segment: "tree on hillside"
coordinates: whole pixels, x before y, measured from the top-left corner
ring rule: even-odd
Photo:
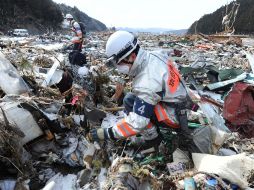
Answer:
[[[236,0],[238,1],[231,2],[228,6],[224,6],[215,11],[214,13],[205,15],[197,21],[192,24],[188,31],[189,34],[192,34],[196,32],[200,32],[206,34],[212,34],[217,32],[221,32],[225,30],[224,26],[222,25],[222,21],[224,16],[229,13],[229,11],[233,9],[235,3],[241,4],[240,5],[233,25],[236,34],[247,34],[254,33],[254,0]],[[228,10],[227,14],[226,10]]]
[[[55,28],[59,27],[63,19],[61,11],[57,4],[50,0],[0,0],[0,30],[1,28],[5,30],[7,29],[5,28],[11,27],[20,26],[28,24],[32,24],[43,25],[47,28]]]

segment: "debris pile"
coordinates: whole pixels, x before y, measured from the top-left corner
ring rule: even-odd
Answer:
[[[107,68],[104,64],[106,59],[104,50],[106,41],[111,33],[107,32],[89,33],[82,52],[83,56],[82,62],[73,65],[69,56],[72,48],[65,45],[67,41],[65,36],[36,36],[24,38],[1,37],[0,70],[0,189],[4,190],[23,189],[65,190],[112,189],[246,189],[254,188],[254,59],[254,48],[253,39],[246,36],[217,36],[195,35],[189,36],[155,35],[144,33],[137,34],[143,48],[149,50],[164,49],[177,64],[180,72],[190,90],[190,96],[199,106],[198,112],[188,111],[188,124],[189,128],[195,129],[195,144],[202,152],[189,154],[184,148],[182,141],[173,129],[160,127],[163,140],[158,149],[143,149],[142,138],[137,136],[124,140],[99,142],[90,142],[86,135],[93,128],[110,127],[125,116],[121,101],[125,92],[131,90],[131,80],[128,76],[120,75],[114,70]],[[114,95],[119,83],[126,84],[122,94]]]

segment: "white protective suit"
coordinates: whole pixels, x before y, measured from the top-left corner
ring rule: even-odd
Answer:
[[[72,32],[73,30],[74,36],[71,40],[71,42],[75,44],[76,43],[81,43],[83,39],[83,37],[80,25],[79,24],[79,23],[73,20],[71,22],[72,29],[71,27]]]
[[[130,70],[129,75],[134,77],[133,82],[133,94],[137,97],[134,104],[133,112],[130,112],[128,116],[115,126],[112,127],[110,133],[113,134],[116,139],[129,137],[135,135],[139,133],[143,135],[145,140],[150,140],[156,138],[158,135],[156,128],[150,121],[151,116],[155,111],[158,121],[165,119],[166,115],[173,115],[172,118],[176,118],[174,109],[170,108],[167,103],[173,102],[176,103],[186,100],[187,93],[185,87],[180,79],[179,73],[172,61],[169,61],[169,57],[168,52],[164,51],[156,51],[150,52],[140,49],[138,53],[137,57]],[[176,120],[172,122],[174,128],[179,128],[175,127],[180,123]],[[159,106],[163,106],[160,108],[164,108],[164,111],[159,109],[155,110]]]

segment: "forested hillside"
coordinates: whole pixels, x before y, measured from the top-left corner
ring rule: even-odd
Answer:
[[[235,34],[253,34],[254,32],[254,0],[236,0],[238,1],[231,2],[228,6],[224,6],[217,10],[211,14],[204,15],[204,16],[197,21],[192,24],[188,31],[189,34],[197,33],[200,32],[206,34],[212,34],[217,32],[221,32],[225,30],[225,25],[222,24],[223,18],[224,16],[228,15],[231,19],[229,25],[232,26],[231,29],[235,28]],[[231,10],[236,10],[236,4],[240,4],[238,11],[236,12]],[[234,14],[237,13],[235,19],[234,21]]]
[[[74,15],[74,17],[78,19],[86,24],[88,30],[100,31],[106,29],[106,26],[102,23],[88,16],[76,8],[72,8],[64,5],[59,5],[55,3],[51,0],[0,0],[0,31],[5,33],[9,30],[16,28],[24,28],[28,29],[30,33],[42,33],[56,31],[61,28],[61,24],[63,20],[63,13],[69,12]]]
[[[54,30],[60,26],[63,19],[61,12],[58,5],[50,0],[0,0],[0,30],[5,32],[10,29],[17,28],[26,28],[33,32],[37,32],[42,31],[46,32],[48,30]]]

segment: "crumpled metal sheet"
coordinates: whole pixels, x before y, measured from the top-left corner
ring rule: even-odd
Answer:
[[[225,101],[223,111],[223,116],[226,121],[227,121],[227,125],[230,130],[234,132],[238,132],[241,136],[246,138],[250,138],[254,137],[254,127],[253,129],[254,123],[254,102],[253,98],[254,90],[254,86],[246,83],[237,82],[239,83],[235,83],[232,89],[228,94],[225,99]]]

